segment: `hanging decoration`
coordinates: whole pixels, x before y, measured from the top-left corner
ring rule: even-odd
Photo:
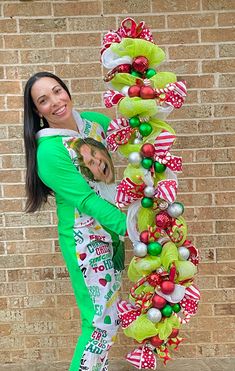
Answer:
[[[107,147],[112,152],[118,151],[122,156],[127,157],[128,164],[124,172],[124,177],[117,187],[116,203],[119,208],[128,207],[127,220],[128,235],[133,244],[133,257],[128,268],[128,277],[132,284],[128,301],[122,300],[117,306],[124,334],[139,343],[138,347],[127,355],[126,360],[138,369],[157,369],[157,357],[165,363],[170,359],[170,352],[177,349],[183,339],[179,336],[182,325],[186,324],[196,314],[200,296],[200,292],[193,282],[199,261],[198,251],[187,238],[187,225],[183,217],[184,205],[176,200],[178,185],[176,172],[182,172],[182,158],[174,155],[170,152],[176,138],[174,130],[165,120],[172,110],[180,108],[184,103],[187,94],[186,81],[177,81],[176,74],[169,72],[159,72],[157,66],[165,60],[165,52],[154,43],[152,34],[143,21],[138,24],[131,18],[125,18],[117,31],[110,31],[104,36],[101,54],[101,62],[108,71],[103,80],[108,83],[108,89],[104,94],[104,103],[107,108],[117,106],[119,117],[111,121],[107,133]]]

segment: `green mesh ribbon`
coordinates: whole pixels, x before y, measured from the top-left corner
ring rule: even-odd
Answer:
[[[149,63],[149,67],[153,68],[155,67],[165,60],[165,54],[163,50],[161,48],[154,44],[142,39],[137,39],[125,38],[119,43],[113,43],[110,48],[115,53],[120,57],[127,56],[134,58],[138,56],[144,56],[148,59]]]

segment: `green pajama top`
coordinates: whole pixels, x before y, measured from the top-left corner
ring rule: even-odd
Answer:
[[[126,215],[122,212],[114,205],[103,199],[92,189],[76,167],[72,160],[68,150],[63,142],[68,138],[81,135],[71,130],[61,130],[48,128],[40,130],[37,140],[37,166],[38,174],[43,183],[53,190],[55,196],[57,208],[59,238],[61,247],[66,246],[66,248],[61,250],[68,266],[73,263],[77,265],[75,254],[73,262],[66,260],[66,249],[75,249],[75,245],[73,231],[75,220],[75,214],[79,215],[81,227],[87,224],[86,216],[92,217],[100,223],[106,229],[118,235],[124,236],[126,232]],[[88,112],[79,115],[84,123],[82,131],[84,136],[93,136],[92,131],[94,126],[101,127],[101,131],[106,131],[110,119],[100,113]],[[78,220],[77,225],[80,225]]]

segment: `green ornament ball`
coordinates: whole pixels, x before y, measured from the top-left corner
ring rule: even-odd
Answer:
[[[138,77],[142,77],[142,74],[140,72],[133,70],[132,70],[130,74],[133,76]]]
[[[153,164],[153,160],[151,158],[147,157],[143,159],[142,158],[141,165],[146,169],[150,169]]]
[[[153,130],[151,125],[148,123],[142,123],[139,127],[139,131],[142,136],[145,137],[151,134],[152,130]]]
[[[166,167],[165,165],[160,163],[157,161],[155,161],[154,164],[154,168],[157,173],[161,173],[165,171]]]
[[[172,304],[172,308],[175,313],[176,313],[180,312],[181,308],[180,304],[176,303],[173,305]]]
[[[147,251],[149,255],[156,256],[161,254],[162,249],[162,245],[160,243],[156,242],[150,242],[147,247]]]
[[[129,123],[132,128],[138,127],[141,123],[138,117],[136,116],[133,117],[129,119]]]
[[[163,316],[168,317],[170,317],[172,315],[173,311],[172,307],[168,304],[161,310]]]
[[[141,201],[141,204],[143,208],[149,208],[153,206],[153,200],[152,198],[144,197],[143,197]]]
[[[148,77],[148,79],[154,76],[154,74],[155,76],[157,72],[153,69],[151,68],[150,68],[146,71],[145,75],[147,79]]]

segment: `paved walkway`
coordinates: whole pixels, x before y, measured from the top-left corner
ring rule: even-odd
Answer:
[[[166,368],[159,361],[159,365],[156,371],[235,371],[235,358],[225,358],[223,359],[207,358],[205,359],[196,359],[198,360],[187,359],[175,360],[171,362],[168,362]],[[17,365],[13,364],[9,365],[0,365],[0,371],[60,371],[68,371],[68,364],[57,364],[51,365],[40,363],[35,363],[33,364],[27,364]],[[136,371],[137,369],[131,366],[125,361],[114,360],[110,362],[109,371]]]

